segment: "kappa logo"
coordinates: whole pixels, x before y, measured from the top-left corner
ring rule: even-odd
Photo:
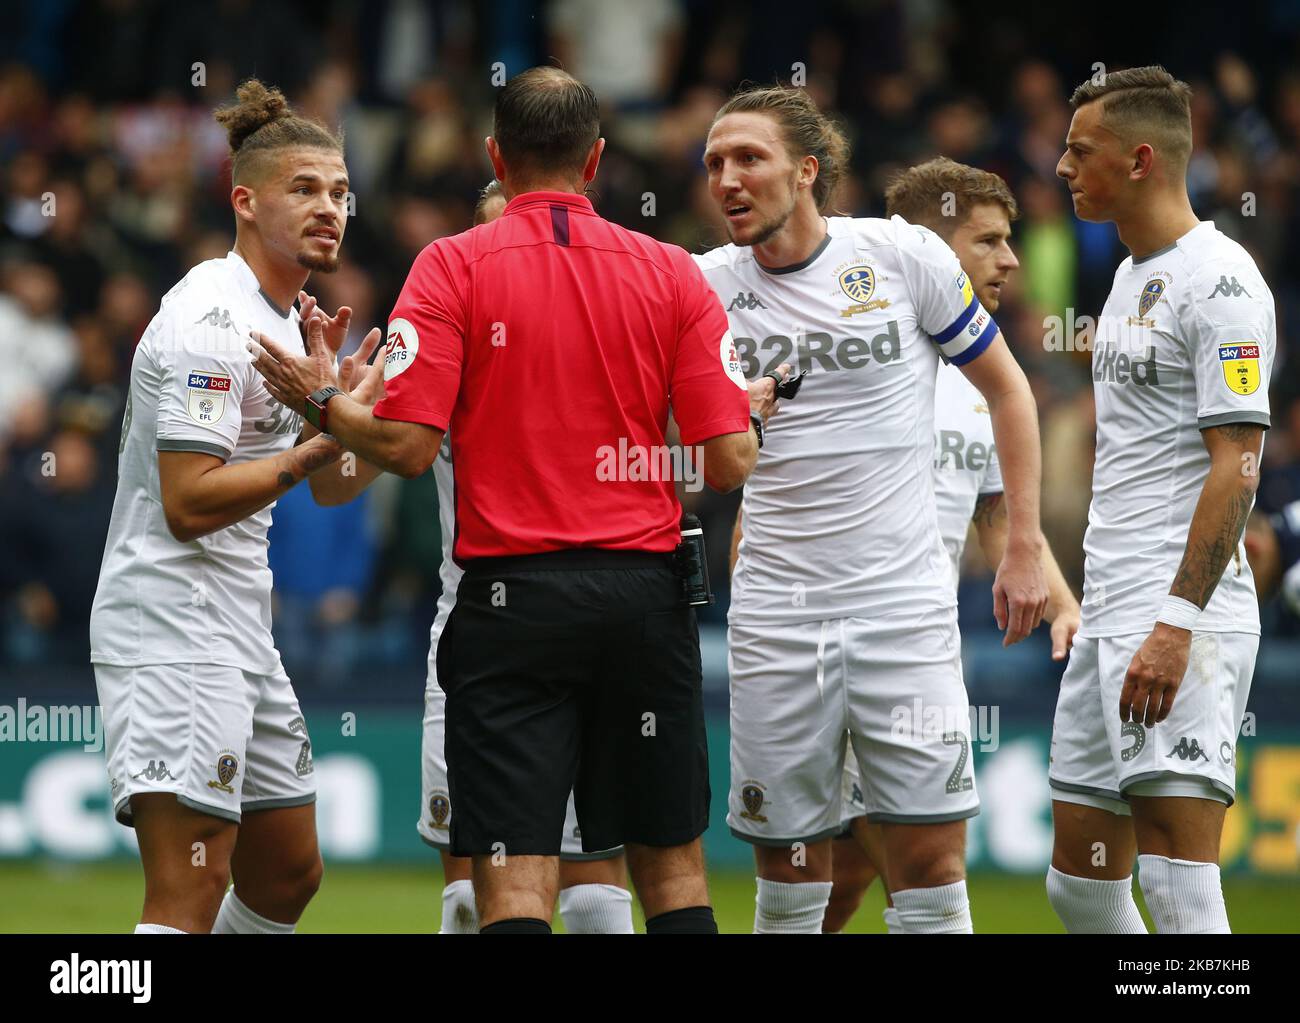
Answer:
[[[743,784],[741,790],[741,797],[744,808],[740,814],[742,818],[752,820],[759,823],[767,823],[767,817],[760,812],[765,799],[765,787],[756,782],[750,781]]]
[[[175,776],[170,774],[164,760],[151,760],[145,768],[130,777],[137,780],[141,779],[152,782],[170,779],[176,780]],[[114,787],[118,784],[114,780]]]
[[[767,308],[762,302],[754,293],[741,291],[733,299],[728,307],[727,311],[733,311],[737,310],[748,311]]]
[[[1208,757],[1196,738],[1192,738],[1189,745],[1188,737],[1183,736],[1168,754],[1166,758],[1177,756],[1183,761],[1194,760],[1198,758],[1208,761]]]
[[[235,325],[228,310],[214,306],[210,311],[195,321],[195,324],[204,323],[218,328],[235,329]]]
[[[1240,285],[1235,275],[1229,279],[1226,275],[1221,275],[1220,280],[1212,292],[1207,298],[1212,299],[1221,295],[1225,297],[1239,297],[1244,294],[1248,297],[1252,297],[1246,289]]]

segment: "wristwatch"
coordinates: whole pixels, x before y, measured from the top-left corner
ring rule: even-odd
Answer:
[[[762,417],[756,412],[750,411],[750,419],[757,437],[758,447],[761,449],[764,443],[764,425]]]
[[[344,393],[340,388],[333,386],[327,386],[319,389],[307,396],[304,411],[304,418],[315,428],[322,433],[327,433],[327,405],[331,398]]]

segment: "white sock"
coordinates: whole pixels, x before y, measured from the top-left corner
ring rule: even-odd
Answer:
[[[757,877],[757,889],[754,933],[821,933],[824,916],[832,889],[832,882],[781,883]]]
[[[231,887],[226,893],[211,931],[214,934],[294,934],[296,924],[287,924],[275,922],[257,914],[243,903],[235,894],[235,888]]]
[[[189,933],[178,929],[159,924],[151,924],[141,923],[136,925],[133,933],[138,934],[182,934]]]
[[[903,933],[973,933],[965,880],[961,880],[943,886],[910,889],[893,892],[892,896]]]
[[[1049,865],[1046,885],[1049,901],[1068,933],[1113,934],[1127,934],[1148,933],[1133,897],[1131,876],[1116,880],[1091,879],[1066,874]]]
[[[1140,885],[1158,933],[1224,934],[1231,933],[1221,886],[1219,864],[1196,862],[1145,854],[1138,857]]]
[[[472,881],[468,879],[452,881],[444,887],[442,895],[443,906],[441,930],[440,934],[477,934],[479,930],[479,921]]]
[[[616,885],[589,883],[571,886],[560,891],[558,900],[559,910],[567,932],[573,934],[633,934],[631,892]]]
[[[887,906],[883,911],[883,916],[887,929],[887,934],[902,934],[904,931],[899,916],[897,908],[892,906]]]

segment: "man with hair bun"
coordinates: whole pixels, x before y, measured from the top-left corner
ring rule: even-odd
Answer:
[[[936,375],[941,360],[955,363],[987,400],[1005,481],[1010,533],[994,585],[995,610],[1007,644],[1020,641],[1040,622],[1046,600],[1038,516],[1039,448],[1035,405],[1027,381],[950,247],[933,232],[895,217],[888,220],[826,216],[850,155],[843,135],[802,90],[777,86],[740,91],[718,111],[703,156],[711,190],[733,243],[696,258],[725,305],[745,377],[781,376],[781,364],[792,362],[807,378],[766,433],[764,449],[745,491],[729,625],[732,778],[728,822],[734,834],[754,845],[757,870],[756,932],[820,932],[832,885],[832,837],[842,830],[841,786],[847,747],[860,764],[867,818],[879,823],[901,929],[909,934],[971,931],[965,882],[965,819],[979,812],[969,750],[968,702],[961,674],[955,593],[937,519],[932,466]]]
[[[120,446],[119,481],[91,619],[92,660],[105,721],[111,799],[118,820],[136,829],[146,883],[138,933],[290,933],[320,883],[322,868],[315,828],[315,781],[305,721],[270,634],[272,577],[265,554],[272,507],[285,491],[340,459],[342,448],[327,436],[301,440],[301,419],[272,397],[251,364],[245,345],[253,330],[301,348],[299,296],[315,342],[337,351],[346,333],[350,309],[326,317],[301,290],[311,272],[337,269],[348,185],[341,140],[319,124],[294,116],[280,92],[252,79],[239,87],[236,104],[215,112],[230,141],[236,241],[228,256],[200,263],[167,293],[135,350]],[[373,403],[383,391],[378,370],[354,374],[379,342],[375,329],[341,375],[357,401]]]

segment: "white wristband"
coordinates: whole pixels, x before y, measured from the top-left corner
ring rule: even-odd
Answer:
[[[1156,622],[1192,631],[1201,612],[1200,608],[1188,600],[1172,595],[1167,595]]]

